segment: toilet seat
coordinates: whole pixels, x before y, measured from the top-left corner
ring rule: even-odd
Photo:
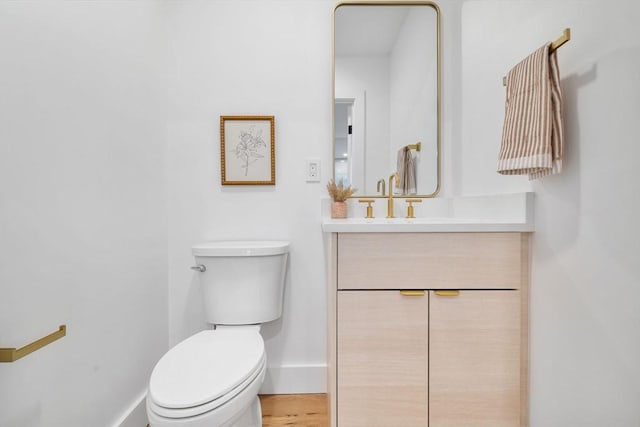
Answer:
[[[181,342],[164,355],[153,370],[149,385],[149,406],[157,415],[168,418],[178,418],[191,417],[211,411],[227,403],[257,380],[263,378],[266,367],[266,358],[263,339],[255,329],[232,328],[223,330],[203,331]]]
[[[215,400],[202,405],[188,408],[178,409],[172,409],[159,406],[150,399],[148,399],[148,407],[155,415],[170,419],[179,419],[196,417],[202,415],[206,416],[215,412],[220,412],[225,411],[228,415],[237,412],[235,408],[227,408],[226,404],[235,403],[234,407],[244,407],[251,398],[255,398],[263,380],[266,370],[266,357],[264,363],[260,369],[256,371],[255,376],[249,378],[237,387],[231,392]],[[241,396],[246,390],[248,399],[247,402],[237,402],[243,400]]]

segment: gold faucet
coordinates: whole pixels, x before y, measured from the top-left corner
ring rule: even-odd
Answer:
[[[393,180],[395,179],[397,185],[397,181],[399,180],[399,176],[397,172],[389,176],[388,197],[388,209],[386,218],[395,218],[394,214],[393,193]]]
[[[381,178],[377,183],[377,189],[378,193],[382,187],[381,196],[385,197],[383,196],[387,195],[385,193],[385,183],[384,178]]]

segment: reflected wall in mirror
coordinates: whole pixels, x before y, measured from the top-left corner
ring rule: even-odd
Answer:
[[[382,197],[383,179],[386,195],[390,175],[398,171],[403,178],[404,188],[395,190],[394,195],[431,197],[436,195],[440,187],[440,22],[438,6],[431,2],[346,2],[336,5],[334,16],[334,179],[358,188],[357,197]]]

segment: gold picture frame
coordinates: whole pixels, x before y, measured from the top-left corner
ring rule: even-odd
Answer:
[[[221,185],[275,185],[275,116],[220,116],[221,164]]]

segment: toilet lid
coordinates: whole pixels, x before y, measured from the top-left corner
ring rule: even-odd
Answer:
[[[247,256],[268,256],[284,254],[289,251],[289,241],[211,241],[194,245],[191,250],[194,256],[238,257]]]
[[[260,367],[264,357],[264,343],[260,334],[255,330],[231,330],[203,331],[192,336],[175,346],[164,355],[153,370],[150,380],[149,389],[150,397],[157,405],[167,408],[186,408],[204,404],[223,396],[255,373]]]

